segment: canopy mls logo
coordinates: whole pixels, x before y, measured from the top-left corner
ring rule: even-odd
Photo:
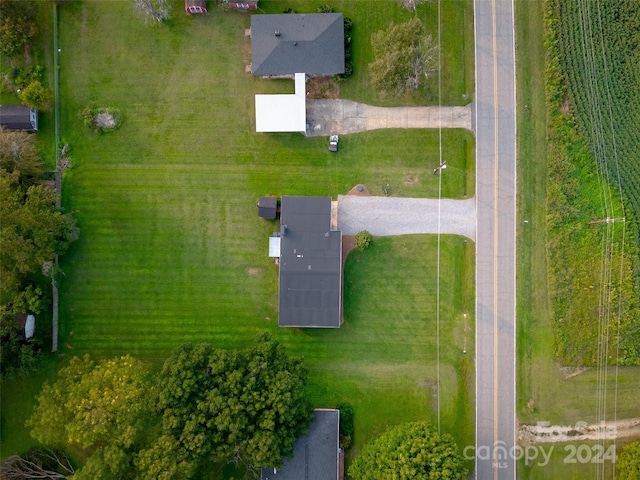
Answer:
[[[557,446],[530,445],[523,447],[517,445],[507,449],[506,442],[500,440],[489,446],[467,446],[463,451],[463,455],[466,460],[492,460],[495,468],[507,468],[510,462],[518,461],[524,458],[527,466],[535,465],[543,467],[548,465]],[[582,444],[578,445],[568,444],[561,448],[564,453],[563,464],[587,463],[600,464],[608,462],[616,463],[616,449],[614,443],[606,447],[600,444]]]
[[[466,460],[492,460],[494,464],[497,468],[507,468],[509,463],[517,461],[524,458],[527,465],[531,465],[536,461],[538,466],[546,466],[549,462],[555,446],[546,447],[538,446],[530,446],[522,447],[518,445],[508,448],[506,442],[499,440],[492,445],[468,446],[463,451],[463,455]]]

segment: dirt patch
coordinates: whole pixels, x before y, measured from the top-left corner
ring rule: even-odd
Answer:
[[[404,177],[404,181],[403,181],[405,186],[412,186],[418,183],[419,182],[419,178],[415,175],[407,175]]]
[[[262,274],[262,269],[256,268],[251,268],[247,269],[247,274],[251,277],[256,277]]]
[[[116,120],[114,115],[109,113],[103,113],[96,114],[95,119],[95,125],[101,128],[112,129],[116,127]]]
[[[338,83],[334,82],[332,78],[328,77],[310,77],[306,84],[307,98],[314,99],[338,99],[340,91]]]
[[[569,101],[569,97],[567,96],[564,101],[562,105],[560,106],[559,111],[562,113],[570,113],[571,111],[571,106]]]
[[[572,378],[590,370],[590,368],[586,367],[560,367],[560,370],[563,372],[565,381],[566,380]]]
[[[347,195],[360,196],[370,196],[370,194],[368,190],[365,185],[359,184],[355,186],[347,193]]]
[[[245,42],[242,55],[243,57],[243,62],[245,66],[245,73],[251,74],[252,65],[251,60],[252,56],[251,43],[251,37],[245,35]]]
[[[342,260],[343,264],[342,266],[344,271],[344,267],[347,257],[351,251],[355,249],[355,236],[347,235],[343,235],[342,240]]]
[[[53,262],[51,261],[44,261],[42,265],[42,273],[44,276],[48,276],[53,266]]]
[[[537,425],[523,425],[518,428],[518,443],[525,445],[530,445],[542,443],[554,443],[576,441],[610,439],[640,436],[640,418],[633,418],[613,422],[609,422],[598,424],[587,424],[583,422],[579,422],[574,425],[565,426],[557,425],[549,425],[542,422]]]

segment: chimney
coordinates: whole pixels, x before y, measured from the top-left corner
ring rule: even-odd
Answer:
[[[281,34],[279,30],[278,32],[276,29],[275,34],[275,36],[278,37],[280,37]]]

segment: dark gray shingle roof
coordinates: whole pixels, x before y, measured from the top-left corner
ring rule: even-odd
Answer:
[[[331,231],[331,197],[283,196],[281,200],[281,226],[286,226],[285,233],[281,239],[281,247],[279,281],[279,325],[293,327],[319,327],[336,328],[340,326],[342,302],[342,235],[340,231]]]
[[[344,19],[342,13],[329,13],[327,14],[284,14],[252,15],[251,20],[252,50],[252,74],[257,75],[291,75],[297,73],[305,73],[309,75],[332,75],[344,73]]]
[[[29,107],[21,104],[9,104],[5,105],[0,105],[0,126],[8,130],[26,130],[28,131],[37,130],[37,112]]]
[[[262,480],[338,480],[339,430],[339,410],[330,410],[316,409],[314,413],[314,420],[308,432],[296,441],[293,458],[289,461],[285,461],[282,468],[275,473],[273,468],[262,468]]]

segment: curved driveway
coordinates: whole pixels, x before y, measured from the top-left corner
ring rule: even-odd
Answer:
[[[457,200],[451,199],[442,199],[439,206],[437,199],[427,199],[392,197],[364,196],[349,196],[339,195],[338,200],[338,227],[344,235],[354,235],[363,230],[369,231],[372,235],[379,236],[429,233],[433,234],[438,233],[438,211],[440,207],[440,233],[462,235],[475,241],[476,208],[474,199]]]

